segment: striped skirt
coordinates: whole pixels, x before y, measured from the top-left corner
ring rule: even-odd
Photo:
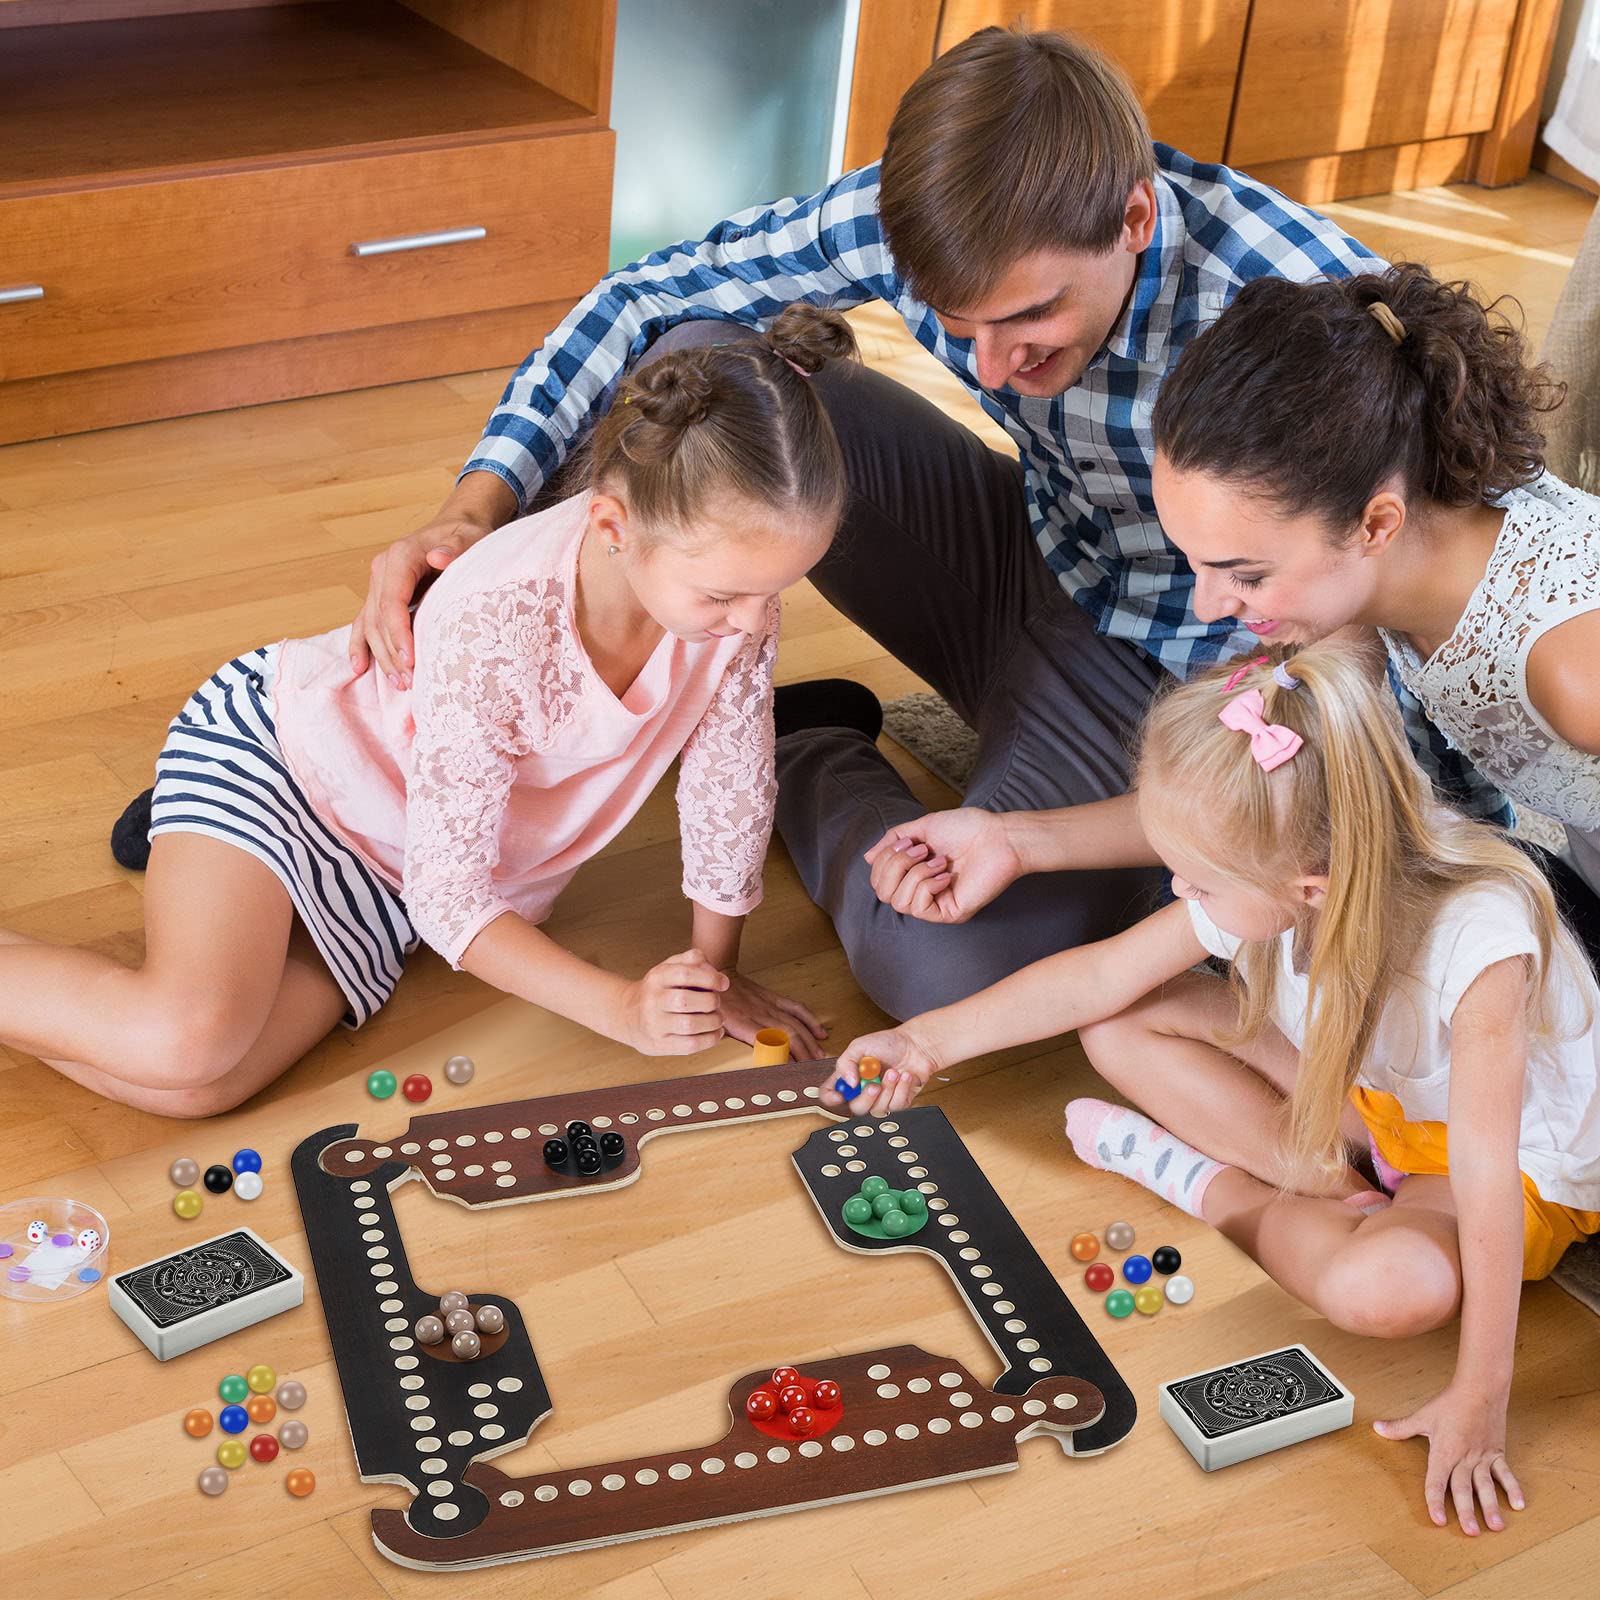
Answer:
[[[277,644],[255,650],[224,665],[197,690],[172,723],[157,764],[150,833],[191,832],[224,841],[256,857],[278,877],[348,1002],[344,1025],[359,1028],[389,997],[418,938],[397,895],[314,812],[286,765],[276,736],[270,686],[277,666]]]

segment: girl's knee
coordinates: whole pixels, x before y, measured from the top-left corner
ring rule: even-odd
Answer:
[[[1078,1036],[1080,1045],[1098,1073],[1112,1083],[1116,1081],[1119,1068],[1129,1060],[1131,1053],[1150,1031],[1143,1013],[1143,1002],[1137,1002],[1126,1010],[1101,1020],[1080,1026]]]
[[[1460,1296],[1459,1268],[1447,1252],[1433,1241],[1402,1237],[1391,1228],[1392,1237],[1362,1240],[1359,1234],[1329,1262],[1321,1278],[1321,1311],[1335,1326],[1352,1333],[1381,1338],[1406,1338],[1429,1332],[1448,1323],[1456,1314]]]
[[[108,1064],[117,1075],[148,1087],[182,1093],[216,1085],[232,1071],[252,1042],[244,1022],[224,997],[153,991],[143,1014],[129,1031],[115,1063]],[[196,1111],[193,1115],[211,1115],[213,1111]]]

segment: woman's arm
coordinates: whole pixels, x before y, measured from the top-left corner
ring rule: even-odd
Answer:
[[[850,1104],[851,1111],[881,1114],[905,1108],[933,1074],[972,1057],[1064,1033],[1121,1012],[1138,999],[1203,959],[1208,953],[1195,934],[1186,904],[1176,901],[1113,937],[1046,957],[960,1002],[911,1018],[900,1027],[854,1040],[839,1057],[837,1072],[849,1082],[858,1082],[860,1058],[874,1055],[884,1068],[881,1086],[866,1085]],[[829,1079],[822,1098],[832,1106],[846,1104]]]

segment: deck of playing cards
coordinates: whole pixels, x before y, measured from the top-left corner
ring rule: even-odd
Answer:
[[[1160,1390],[1159,1413],[1204,1470],[1211,1471],[1347,1426],[1353,1421],[1353,1395],[1301,1345],[1296,1344],[1164,1384]]]
[[[108,1291],[111,1307],[154,1355],[163,1361],[303,1303],[304,1278],[248,1228],[240,1228],[115,1276]]]

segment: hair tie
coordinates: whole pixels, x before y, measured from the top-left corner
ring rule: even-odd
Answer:
[[[1224,693],[1230,693],[1247,673],[1255,667],[1266,663],[1269,658],[1265,655],[1261,655],[1246,662],[1230,675],[1224,685]]]
[[[1275,683],[1282,689],[1292,692],[1300,687],[1302,681],[1290,673],[1285,662],[1279,662],[1274,666],[1272,676]]]
[[[1304,744],[1301,735],[1282,725],[1267,723],[1264,719],[1264,701],[1260,690],[1251,689],[1238,694],[1223,707],[1217,716],[1224,726],[1234,731],[1246,733],[1249,737],[1252,757],[1263,771],[1269,773],[1290,760]]]
[[[1402,344],[1407,336],[1407,331],[1402,321],[1387,304],[1380,301],[1374,301],[1367,306],[1368,312],[1391,339],[1397,347]]]
[[[813,375],[795,361],[777,351],[775,347],[769,346],[773,353],[803,379],[808,379]]]

